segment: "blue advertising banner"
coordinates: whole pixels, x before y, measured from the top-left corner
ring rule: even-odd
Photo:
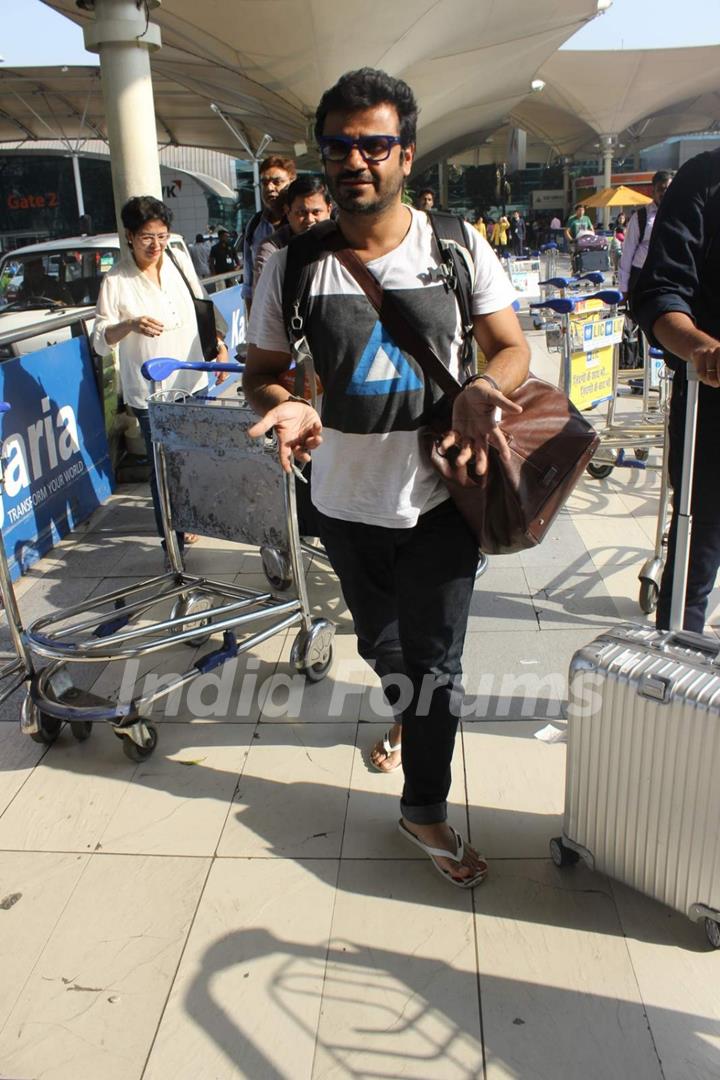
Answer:
[[[86,337],[79,337],[0,364],[0,398],[11,405],[11,411],[2,417],[4,487],[0,509],[0,520],[9,566],[14,580],[111,495],[113,482],[107,436]]]

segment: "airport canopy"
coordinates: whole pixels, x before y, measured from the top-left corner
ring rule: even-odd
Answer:
[[[420,167],[474,144],[501,125],[511,110],[527,93],[538,70],[561,45],[598,12],[598,0],[512,0],[480,4],[477,0],[405,0],[401,3],[368,0],[360,7],[335,0],[278,0],[263,4],[253,0],[204,0],[164,0],[160,7],[151,6],[150,17],[161,28],[163,48],[151,58],[159,120],[170,138],[219,149],[201,122],[193,133],[189,116],[186,129],[171,109],[171,94],[163,98],[162,76],[205,100],[213,100],[244,126],[254,147],[266,132],[274,137],[270,149],[292,149],[297,143],[311,143],[310,125],[319,97],[344,71],[365,65],[377,66],[410,82],[421,105],[418,144]],[[91,11],[80,9],[74,0],[43,0],[50,6],[85,26],[94,18]]]
[[[560,155],[595,150],[598,135],[619,136],[620,140],[637,148],[661,141],[670,136],[705,130],[720,119],[719,102],[717,97],[720,45],[666,49],[597,51],[562,50],[555,53],[539,69],[538,76],[545,84],[542,93],[526,99],[515,107],[512,113],[512,122],[545,139]]]

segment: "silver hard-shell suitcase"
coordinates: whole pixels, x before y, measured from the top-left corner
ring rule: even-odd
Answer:
[[[610,630],[576,653],[571,663],[568,712],[568,746],[563,836],[551,840],[551,856],[558,867],[583,859],[592,867],[688,915],[694,921],[703,920],[710,945],[720,949],[720,640],[682,631],[691,525],[690,498],[697,412],[698,383],[689,369],[687,411],[670,631],[657,631],[646,626],[627,624]]]

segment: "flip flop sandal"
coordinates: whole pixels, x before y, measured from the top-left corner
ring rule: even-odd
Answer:
[[[382,748],[386,755],[386,759],[393,753],[401,750],[401,743],[392,746],[389,739],[390,731],[388,730],[384,735],[382,739]],[[370,755],[370,763],[375,770],[381,773],[389,773],[401,767],[401,761],[394,765],[388,768],[383,768],[375,763]]]
[[[418,837],[408,830],[400,819],[398,823],[398,830],[404,838],[419,847],[430,859],[434,867],[444,879],[454,886],[463,889],[474,888],[483,882],[488,873],[487,863],[484,869],[473,877],[461,879],[455,878],[449,870],[445,870],[435,861],[437,857],[448,858],[461,865],[464,852],[464,842],[462,837],[450,826],[451,831],[456,843],[456,848],[455,852],[433,847],[422,842]],[[483,856],[479,856],[484,862]]]

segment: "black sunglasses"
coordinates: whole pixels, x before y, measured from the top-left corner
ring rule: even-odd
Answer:
[[[354,148],[358,149],[365,163],[377,163],[387,159],[395,145],[401,144],[401,137],[392,135],[369,135],[361,136],[355,139],[347,136],[320,136],[318,140],[321,156],[325,161],[339,162],[344,161]]]

